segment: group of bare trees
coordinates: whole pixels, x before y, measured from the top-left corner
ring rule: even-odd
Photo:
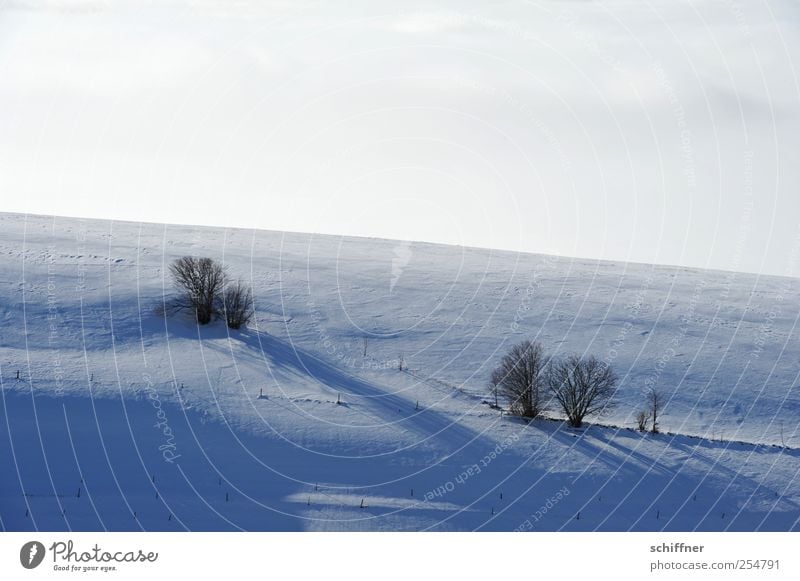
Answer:
[[[231,280],[224,266],[210,258],[202,257],[185,256],[173,261],[169,267],[175,285],[179,293],[167,306],[168,311],[184,310],[192,312],[197,324],[206,325],[217,317],[224,318],[229,328],[238,329],[247,325],[254,315],[252,290],[240,280]]]
[[[616,391],[618,379],[611,366],[592,355],[585,356],[571,355],[559,359],[549,356],[541,343],[526,340],[512,346],[491,374],[490,384],[496,405],[500,396],[505,399],[512,414],[532,419],[540,416],[555,406],[562,412],[571,426],[581,427],[586,417],[600,415],[614,406],[613,397]],[[658,416],[664,404],[663,396],[654,389],[648,393],[647,409],[637,414],[637,426],[642,431],[658,432]]]
[[[611,367],[593,356],[582,357],[574,355],[561,359],[550,358],[540,342],[523,341],[511,347],[492,374],[490,382],[495,396],[500,395],[507,400],[511,413],[528,418],[537,418],[553,406],[557,406],[563,412],[572,427],[581,427],[586,416],[598,414],[612,405],[612,397],[615,393],[617,378]]]

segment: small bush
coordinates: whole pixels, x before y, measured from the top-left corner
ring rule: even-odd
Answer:
[[[227,326],[232,329],[239,329],[249,323],[254,314],[252,293],[251,289],[240,281],[228,285],[223,296],[223,311]]]
[[[636,416],[637,430],[641,432],[647,431],[647,426],[651,416],[649,412],[644,411],[640,411]]]

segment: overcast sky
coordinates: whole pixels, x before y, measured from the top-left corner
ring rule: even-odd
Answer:
[[[408,239],[576,256],[800,275],[800,2],[655,0],[488,2],[461,1],[193,2],[0,0],[0,210],[134,220],[248,227]]]

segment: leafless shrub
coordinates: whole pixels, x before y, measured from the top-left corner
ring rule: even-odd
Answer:
[[[647,430],[647,426],[651,416],[650,412],[646,411],[641,411],[637,413],[636,418],[637,430],[641,432],[645,432]]]
[[[254,314],[252,293],[251,289],[240,281],[228,285],[225,290],[223,297],[223,311],[227,325],[230,329],[238,329],[250,322]]]
[[[548,368],[547,378],[549,390],[567,417],[570,425],[574,427],[581,427],[586,416],[600,413],[611,406],[611,399],[615,391],[617,378],[610,366],[592,356],[583,358],[574,354],[561,361],[551,363]]]
[[[539,416],[545,411],[544,386],[544,373],[547,361],[543,346],[539,343],[526,340],[514,345],[502,359],[497,368],[493,371],[490,382],[494,389],[509,402],[509,406],[511,413],[528,418],[535,418]]]
[[[218,301],[226,281],[226,275],[223,266],[209,258],[185,256],[174,261],[170,266],[170,271],[175,285],[180,293],[179,297],[166,308],[170,310],[188,309],[194,312],[197,323],[203,325],[208,324],[217,312]]]

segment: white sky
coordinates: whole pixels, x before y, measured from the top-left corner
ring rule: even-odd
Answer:
[[[488,2],[284,1],[170,2],[0,0],[0,210],[64,215],[377,236],[590,257],[800,275],[800,3],[793,1],[655,0]]]

